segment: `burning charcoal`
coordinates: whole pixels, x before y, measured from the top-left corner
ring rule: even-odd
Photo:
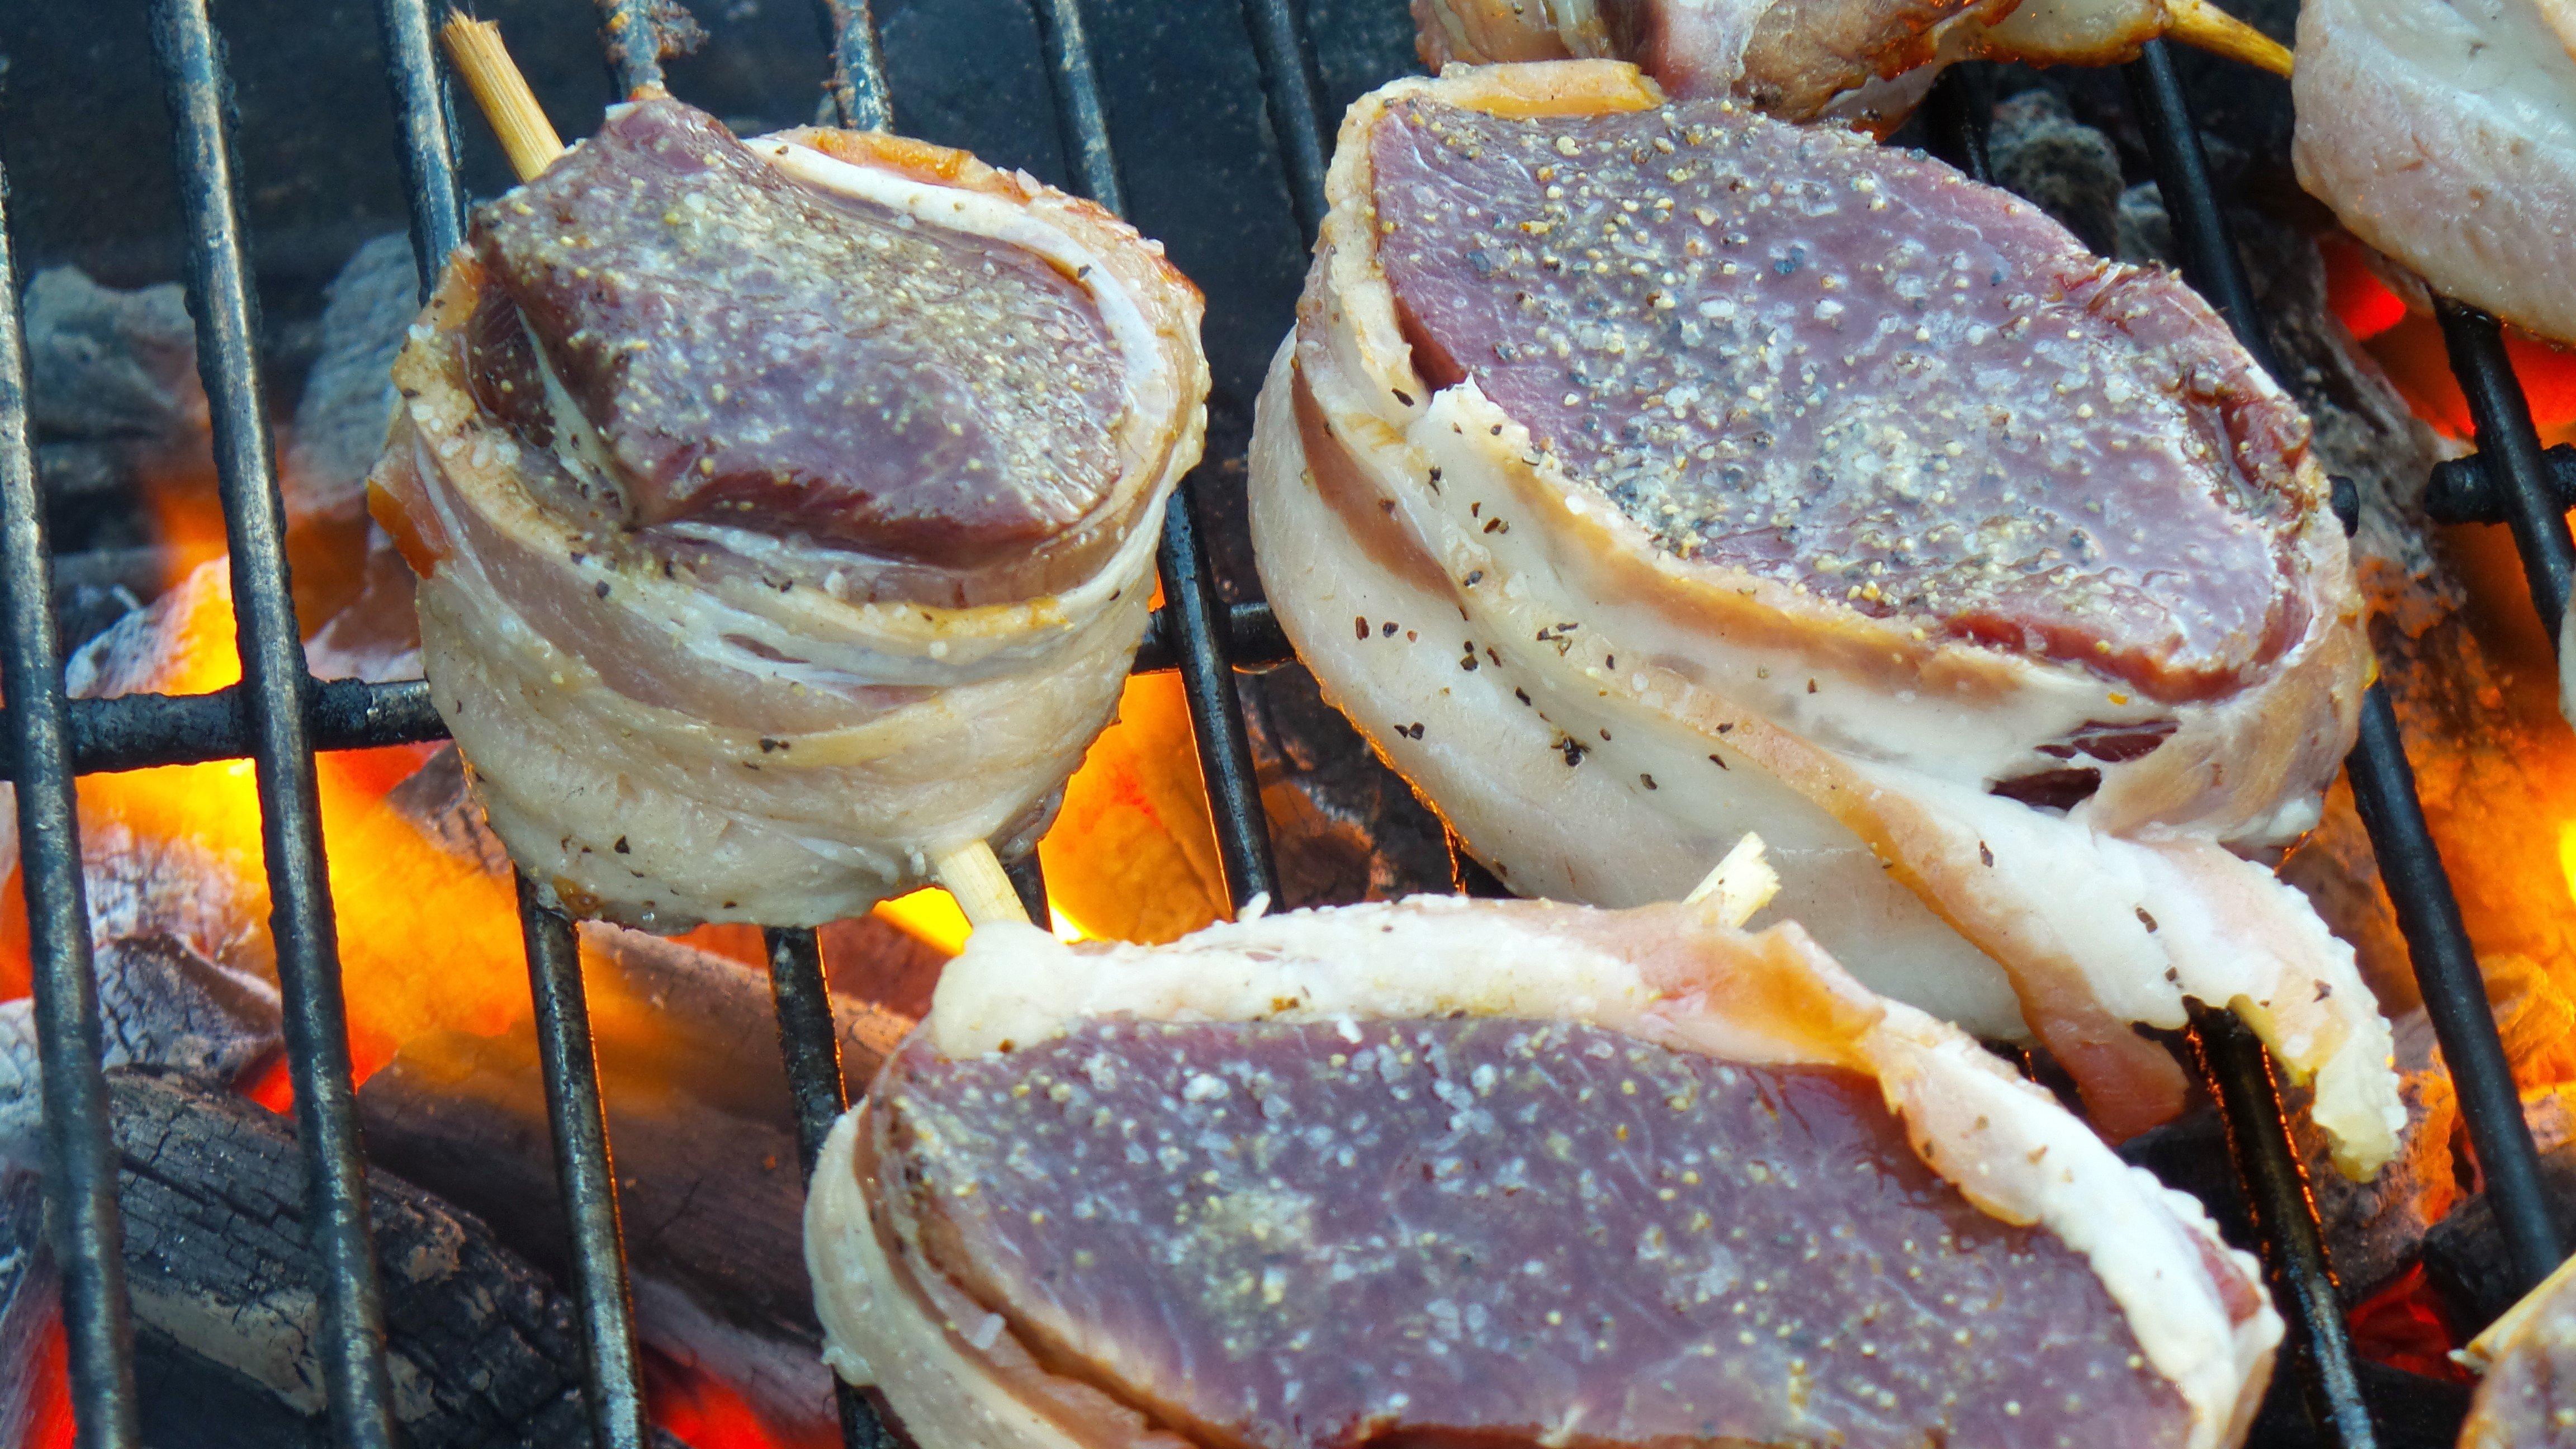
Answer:
[[[170,936],[151,934],[110,938],[95,944],[94,957],[107,1066],[145,1066],[181,1073],[217,1089],[230,1086],[271,1058],[281,1045],[280,1012],[275,990],[266,981],[224,969]],[[35,1137],[40,1120],[32,998],[0,1003],[0,1156],[32,1167],[41,1160]]]
[[[29,419],[41,436],[85,440],[131,439],[172,445],[204,435],[209,408],[195,366],[195,333],[182,288],[175,282],[128,292],[100,286],[76,268],[56,267],[37,273],[26,286],[24,320],[28,360]]]
[[[123,1070],[112,1075],[112,1117],[120,1155],[120,1198],[144,1379],[229,1389],[235,1403],[315,1436],[323,1414],[322,1369],[311,1348],[320,1331],[303,1210],[305,1175],[291,1120],[167,1074]],[[383,1288],[397,1413],[405,1441],[413,1446],[560,1445],[585,1439],[578,1332],[570,1303],[545,1277],[495,1241],[489,1229],[388,1172],[370,1174],[368,1208]],[[162,1400],[152,1438],[163,1445],[194,1442],[209,1405]]]
[[[2456,1096],[2447,1073],[2440,1067],[2430,1021],[2420,1008],[2397,1017],[2394,1034],[2401,1098],[2409,1114],[2399,1153],[2369,1182],[2353,1182],[2328,1167],[2326,1142],[2306,1117],[2307,1089],[2292,1086],[2283,1092],[2293,1135],[2308,1163],[2308,1177],[2344,1301],[2359,1303],[2413,1265],[2425,1233],[2453,1209],[2461,1196],[2452,1142],[2460,1124]]]
[[[2369,661],[2347,547],[2301,417],[2202,301],[2166,273],[2101,261],[2032,207],[1926,159],[1704,101],[1667,104],[1624,65],[1509,66],[1390,84],[1352,109],[1299,329],[1264,386],[1250,472],[1252,535],[1277,618],[1331,698],[1514,891],[1608,904],[1677,896],[1746,828],[1793,833],[1779,908],[1843,952],[1872,984],[1997,1039],[2039,1038],[2072,1074],[2106,1131],[2135,1132],[2180,1110],[2184,1084],[2167,1051],[2127,1026],[2180,1027],[2186,1002],[2239,1003],[2295,1071],[2321,1068],[2318,1108],[2348,1173],[2372,1170],[2402,1123],[2382,1022],[2346,948],[2252,856],[2298,837],[2351,740]]]
[[[1293,664],[1246,682],[1245,696],[1259,705],[1250,715],[1263,765],[1263,796],[1282,879],[1283,905],[1297,906],[1393,898],[1447,888],[1451,868],[1446,841],[1439,819],[1321,696],[1312,674]]]
[[[329,287],[320,323],[320,346],[296,409],[293,438],[282,477],[292,512],[353,513],[362,506],[366,475],[382,450],[397,398],[389,375],[418,307],[418,276],[407,237],[397,234],[375,238],[358,248]]]
[[[56,1281],[43,1233],[44,1217],[40,1175],[34,1168],[0,1165],[0,1445],[27,1446],[33,1417],[41,1409],[37,1397],[51,1388],[41,1368],[58,1314]]]
[[[424,835],[450,854],[470,862],[498,877],[511,869],[507,851],[489,829],[471,797],[462,758],[451,744],[436,751],[426,763],[389,793],[386,803],[421,829]]]
[[[1134,1442],[1137,1416],[1194,1445],[1432,1442],[2061,1444],[2086,1426],[2117,1425],[2121,1444],[2233,1444],[2258,1396],[2279,1331],[2246,1256],[2223,1249],[2203,1217],[2119,1162],[2085,1126],[1952,1029],[1865,992],[1791,926],[1748,937],[1719,924],[1760,904],[1731,874],[1703,904],[1624,911],[1430,897],[1217,926],[1167,947],[1067,947],[1032,927],[984,926],[944,980],[932,1015],[834,1135],[818,1175],[808,1243],[836,1367],[883,1392],[919,1443],[1019,1446]]]
[[[799,1242],[803,1195],[769,985],[763,974],[701,951],[614,927],[584,927],[591,1020],[615,1157],[641,1336],[648,1345],[734,1385],[758,1410],[787,1426],[827,1427],[832,1409]],[[563,1221],[533,1030],[524,1024],[497,1038],[445,1032],[412,1042],[359,1090],[370,1157],[488,1221],[502,1241],[550,1270],[563,1268]],[[855,1095],[908,1022],[836,1001],[846,1076]]]
[[[1995,108],[1989,146],[1996,183],[2032,202],[2068,228],[2091,252],[2113,253],[2123,181],[2117,150],[2107,136],[2075,118],[2062,98],[2047,89],[2034,88],[2003,101]]]
[[[2421,1252],[2426,1275],[2459,1326],[2471,1330],[2483,1328],[2515,1303],[2522,1291],[2511,1256],[2485,1193],[2467,1194],[2453,1211],[2424,1235]],[[2562,1146],[2542,1157],[2542,1189],[2563,1241],[2576,1241],[2576,1147]]]
[[[2115,208],[2115,246],[2113,254],[2133,265],[2159,261],[2171,265],[2176,254],[2170,218],[2165,208],[2156,182],[2145,182],[2122,191]]]

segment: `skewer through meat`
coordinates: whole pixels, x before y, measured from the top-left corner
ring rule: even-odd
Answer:
[[[2576,343],[2576,59],[2576,12],[2553,0],[2307,0],[2300,11],[2293,156],[2302,186],[2328,204],[2352,233],[2423,277],[2433,288],[2551,339]]]
[[[1671,103],[1627,65],[1565,61],[1395,82],[1352,108],[1331,176],[1332,207],[1298,323],[1261,396],[1249,481],[1255,553],[1278,618],[1333,700],[1517,892],[1621,906],[1677,896],[1746,828],[1771,841],[1785,884],[1780,906],[1876,988],[1993,1037],[2037,1036],[2075,1076],[2108,1131],[2134,1131],[2179,1109],[2182,1080],[2168,1053],[2131,1026],[2182,1027],[2188,998],[2238,1010],[2316,1092],[2315,1115],[2355,1174],[2385,1160],[2400,1122],[2388,1032],[2345,947],[2297,894],[2246,858],[2304,832],[2353,735],[2368,662],[2347,554],[2299,415],[2198,298],[2167,275],[2100,261],[2033,208],[1938,165],[1839,133],[1783,126],[1726,101]]]
[[[1420,57],[1436,72],[1450,62],[1489,63],[1601,57],[1631,61],[1678,98],[1735,97],[1784,120],[1844,119],[1883,134],[1905,120],[1943,66],[1978,57],[2047,64],[2103,65],[2134,58],[2146,42],[2167,34],[2287,75],[2290,52],[2205,0],[1837,0],[1823,4],[1773,0],[1412,0]]]
[[[1693,903],[1624,911],[1428,897],[1220,925],[1167,947],[1065,946],[1030,926],[985,926],[943,976],[931,1015],[825,1147],[807,1210],[807,1251],[835,1368],[881,1390],[916,1442],[1002,1449],[1447,1443],[2054,1446],[2083,1441],[2215,1449],[2240,1443],[2282,1331],[2247,1256],[2224,1248],[2195,1203],[2121,1163],[2090,1130],[1951,1027],[1862,990],[1793,925],[1745,936]]]
[[[685,104],[657,97],[613,108],[598,134],[478,213],[395,370],[405,402],[371,488],[375,511],[417,570],[426,672],[496,830],[524,871],[576,910],[662,931],[711,920],[806,926],[846,916],[927,879],[933,861],[982,841],[1024,850],[1050,817],[1059,788],[1112,711],[1147,615],[1161,508],[1200,450],[1207,375],[1197,338],[1200,297],[1149,242],[1099,208],[944,148],[882,135],[807,128],[745,142]]]

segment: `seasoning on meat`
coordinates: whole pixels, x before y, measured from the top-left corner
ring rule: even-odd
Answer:
[[[1470,377],[1569,473],[1616,505],[1673,554],[1725,563],[1953,636],[2102,667],[2163,698],[2225,686],[2294,643],[2306,624],[2287,571],[2307,429],[2294,410],[2258,405],[2244,355],[2175,304],[2171,279],[2093,258],[2049,220],[1934,163],[1816,137],[1711,103],[1597,116],[1521,119],[1406,98],[1370,134],[1380,257],[1420,369],[1439,387]]]

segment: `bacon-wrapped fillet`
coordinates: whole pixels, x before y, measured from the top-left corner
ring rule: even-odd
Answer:
[[[2241,1440],[2281,1331],[2247,1256],[2224,1249],[2195,1203],[2123,1164],[2081,1123],[1948,1025],[1862,990],[1793,925],[1746,936],[1695,904],[1611,912],[1554,904],[1419,898],[1220,925],[1163,948],[1062,944],[1031,927],[983,927],[942,979],[931,1015],[828,1143],[807,1208],[807,1253],[835,1367],[883,1393],[917,1442],[1007,1449],[1404,1443],[1980,1445],[2232,1446]]]
[[[2418,273],[2434,288],[2550,338],[2576,343],[2576,149],[2576,11],[2555,0],[2310,0],[2300,10],[2293,155],[2300,181],[2364,241]]]
[[[579,910],[663,931],[710,919],[808,925],[846,916],[924,879],[928,860],[984,839],[1008,849],[1035,838],[1064,780],[1113,709],[1148,610],[1160,508],[1200,450],[1207,375],[1197,339],[1200,297],[1150,243],[1100,209],[950,150],[881,135],[806,129],[741,143],[705,114],[660,98],[614,108],[602,130],[531,183],[482,208],[395,370],[405,402],[372,485],[373,508],[417,569],[425,668],[495,829],[524,870]]]
[[[2459,1438],[2460,1449],[2569,1449],[2576,1444],[2576,1264],[2564,1266],[2480,1334],[2461,1357],[2485,1374]]]
[[[2352,961],[2299,895],[2230,850],[2277,847],[2307,828],[2353,734],[2368,661],[2347,554],[2299,415],[2197,297],[2167,275],[2100,261],[2035,209],[1933,162],[1711,101],[1671,104],[1627,65],[1594,61],[1495,67],[1391,84],[1352,108],[1330,178],[1332,207],[1296,330],[1261,395],[1250,473],[1252,538],[1274,610],[1331,697],[1516,891],[1614,906],[1677,897],[1747,828],[1770,840],[1786,884],[1780,905],[1877,989],[1997,1038],[2034,1032],[2076,1076],[2106,1128],[2133,1131],[2179,1106],[2179,1070],[2129,1024],[2181,1027],[2186,997],[2238,1009],[2317,1091],[2315,1113],[2355,1173],[2384,1160],[2401,1120],[2385,1024]]]
[[[2169,32],[2286,70],[2277,45],[2201,0],[1773,0],[1412,0],[1419,54],[1435,72],[1447,64],[1609,58],[1632,61],[1674,95],[1686,98],[1733,96],[1785,120],[1842,117],[1883,133],[1904,120],[1943,66],[1962,59],[1987,58],[2040,64],[2103,65],[2134,58],[2145,43]]]

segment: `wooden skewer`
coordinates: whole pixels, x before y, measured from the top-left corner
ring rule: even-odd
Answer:
[[[933,871],[943,887],[949,891],[970,923],[977,926],[998,922],[1032,923],[1027,911],[989,843],[978,840],[933,858]]]
[[[566,149],[506,49],[497,24],[451,11],[442,33],[452,61],[501,142],[514,170],[523,181],[536,179]],[[954,897],[969,921],[977,925],[1000,921],[1029,922],[1029,916],[990,845],[980,839],[940,855],[932,862],[935,875]]]
[[[2453,1358],[2476,1373],[2485,1374],[2537,1314],[2542,1305],[2576,1275],[2576,1257],[2572,1257],[2473,1339],[2465,1349],[2454,1352]]]
[[[2167,0],[2171,22],[2167,34],[2173,39],[2263,69],[2286,78],[2293,74],[2294,52],[2250,25],[2206,0]]]
[[[1740,929],[1747,920],[1771,900],[1781,886],[1780,878],[1765,858],[1766,845],[1758,834],[1748,832],[1685,898],[1685,903],[1701,905],[1717,922],[1731,929]]]
[[[451,59],[501,143],[512,168],[523,182],[537,178],[566,148],[508,53],[496,23],[472,18],[452,9],[441,32]]]

